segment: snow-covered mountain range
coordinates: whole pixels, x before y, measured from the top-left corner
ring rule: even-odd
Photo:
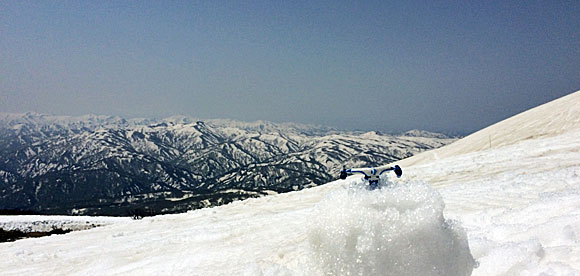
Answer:
[[[88,115],[80,117],[52,116],[33,113],[19,114],[0,113],[0,209],[20,209],[55,214],[125,215],[139,209],[154,213],[180,212],[201,207],[213,206],[245,198],[297,190],[322,184],[334,180],[342,166],[369,166],[387,163],[414,155],[420,152],[445,145],[455,140],[444,135],[415,130],[399,135],[388,135],[375,132],[362,133],[341,131],[323,127],[295,124],[276,124],[262,121],[250,123],[227,120],[210,120],[202,121],[183,116],[177,116],[160,120],[144,119],[125,119],[117,117]]]

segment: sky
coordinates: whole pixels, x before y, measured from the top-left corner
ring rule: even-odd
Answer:
[[[418,129],[458,134],[467,134],[526,110],[580,89],[580,4],[575,1],[233,1],[18,1],[0,1],[0,112],[19,113],[30,111],[58,115],[79,115],[90,114],[156,118],[184,115],[205,119],[226,118],[247,121],[260,120],[317,124],[351,130],[395,132]]]

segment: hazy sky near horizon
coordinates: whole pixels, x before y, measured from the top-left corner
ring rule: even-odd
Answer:
[[[480,129],[510,116],[580,89],[580,1],[301,1],[0,1],[0,112],[35,112],[62,115],[92,114],[160,118],[180,114],[200,118],[227,118],[247,121],[262,120],[319,124],[348,129],[390,131],[421,129],[465,134]]]

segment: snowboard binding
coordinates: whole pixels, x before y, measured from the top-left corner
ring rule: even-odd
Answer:
[[[369,186],[372,190],[378,188],[378,183],[381,175],[386,172],[390,171],[394,171],[398,179],[402,176],[402,169],[397,165],[391,167],[387,166],[383,166],[374,168],[361,168],[349,169],[343,168],[340,173],[340,179],[346,179],[349,175],[360,174],[364,175],[364,179],[365,179],[369,182]]]

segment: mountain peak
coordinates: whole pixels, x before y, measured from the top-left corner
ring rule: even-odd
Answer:
[[[450,137],[444,134],[431,132],[423,130],[414,129],[403,133],[401,136],[420,137],[445,139],[450,138]]]

